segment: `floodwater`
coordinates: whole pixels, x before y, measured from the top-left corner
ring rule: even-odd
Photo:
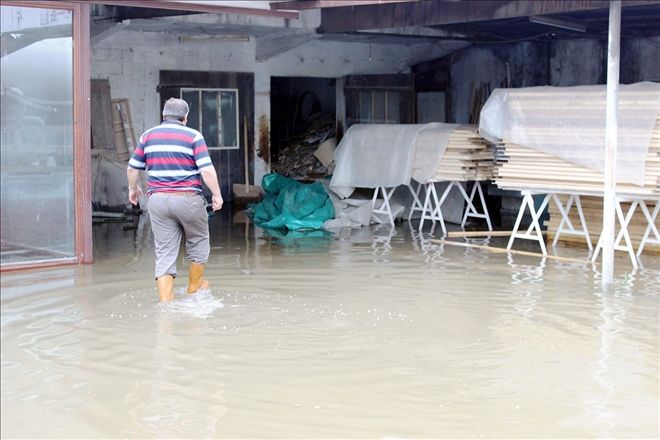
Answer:
[[[212,288],[193,297],[184,295],[186,269],[181,267],[175,303],[159,305],[152,276],[153,250],[149,230],[122,231],[120,225],[95,226],[96,263],[92,266],[2,275],[1,432],[3,438],[429,438],[659,438],[659,311],[660,257],[644,257],[645,268],[633,273],[624,257],[618,260],[615,286],[603,290],[597,269],[587,264],[489,253],[485,250],[433,244],[406,225],[366,228],[325,234],[277,236],[214,219],[212,253],[207,272]],[[561,255],[584,256],[581,248],[558,248]]]

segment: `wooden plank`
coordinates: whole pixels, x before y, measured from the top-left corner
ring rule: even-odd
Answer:
[[[91,79],[91,119],[92,127],[91,131],[92,139],[92,147],[95,148],[113,149],[112,113],[110,84],[108,79]]]
[[[123,98],[112,100],[112,104],[116,107],[121,125],[121,129],[129,156],[132,155],[137,145],[136,136],[133,128],[132,119],[130,111],[130,107],[128,99]]]
[[[128,162],[130,158],[130,153],[129,151],[120,109],[120,103],[115,99],[112,103],[113,134],[115,150],[117,159]]]
[[[451,231],[447,233],[447,238],[466,237],[466,238],[473,237],[482,237],[491,236],[495,237],[506,236],[510,236],[512,233],[512,231]]]
[[[484,245],[443,240],[430,239],[429,242],[437,244],[445,244],[454,246],[481,249],[494,253],[504,253],[518,255],[531,256],[539,258],[546,258],[559,261],[580,263],[585,264],[595,264],[588,260],[580,259],[550,255],[544,255],[540,253],[531,252],[527,251],[511,250],[504,248],[495,247]]]

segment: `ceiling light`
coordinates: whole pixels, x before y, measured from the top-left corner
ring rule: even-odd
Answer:
[[[586,25],[566,20],[542,16],[530,16],[528,21],[535,23],[544,25],[554,27],[565,29],[577,32],[586,32]]]

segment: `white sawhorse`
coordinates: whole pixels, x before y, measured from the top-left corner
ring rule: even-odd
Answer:
[[[422,216],[420,220],[419,231],[422,231],[425,220],[430,219],[435,225],[435,221],[439,221],[443,231],[443,235],[447,235],[447,232],[441,207],[453,187],[457,187],[467,204],[466,210],[461,223],[463,229],[468,217],[474,217],[486,219],[489,230],[492,231],[492,227],[481,186],[479,181],[475,181],[470,195],[469,196],[459,181],[450,181],[448,185],[439,198],[434,184],[441,181],[431,180],[425,184],[426,191],[424,204],[422,207]],[[474,198],[478,193],[483,210],[483,214],[479,212],[474,205]],[[410,212],[415,209],[414,202]]]
[[[652,213],[650,213],[643,199],[640,202],[640,206],[648,223],[647,227],[639,246],[636,256],[639,260],[644,248],[647,243],[652,243],[660,245],[660,234],[656,225],[656,220],[660,211],[660,198],[655,201],[655,207]],[[649,236],[653,232],[654,238],[650,239]]]
[[[479,181],[474,181],[471,193],[467,199],[465,190],[461,191],[467,203],[466,210],[462,220],[461,227],[463,228],[468,218],[482,218],[486,220],[488,227],[488,231],[493,231],[492,226],[486,204],[484,195]],[[473,203],[477,192],[483,209],[483,213],[478,212]],[[459,183],[458,187],[462,189],[462,187]]]
[[[535,209],[534,200],[530,191],[522,191],[523,199],[507,247],[507,250],[511,250],[513,243],[516,238],[538,241],[543,254],[547,256],[547,252],[541,229],[539,222],[539,219],[548,203],[552,194],[547,194],[544,198],[538,210]],[[529,209],[531,217],[531,221],[530,225],[525,233],[519,233],[518,231],[521,222],[527,208]]]
[[[412,218],[413,213],[417,211],[424,212],[424,207],[420,200],[420,194],[421,190],[425,185],[421,183],[418,183],[417,189],[413,191],[412,185],[412,181],[407,186],[411,194],[412,194],[413,200],[411,207],[409,211],[408,220],[410,222]]]
[[[516,238],[538,241],[543,254],[547,256],[547,251],[543,237],[539,221],[540,217],[552,198],[558,208],[562,217],[553,241],[552,246],[555,247],[559,237],[562,233],[584,237],[590,251],[593,249],[582,207],[579,194],[574,193],[570,193],[566,205],[563,204],[557,193],[547,193],[538,209],[535,209],[533,195],[532,191],[522,191],[523,199],[512,233],[507,246],[507,250],[511,250],[513,243]],[[522,219],[527,208],[529,209],[532,219],[530,225],[525,233],[518,232]],[[582,229],[576,229],[569,218],[569,213],[574,203],[577,210]]]
[[[378,187],[374,189],[374,193],[372,199],[372,217],[380,224],[384,224],[383,220],[380,219],[378,215],[385,215],[391,226],[394,226],[394,220],[391,208],[390,201],[393,194],[397,187],[393,187],[388,190],[386,187]],[[383,200],[380,206],[376,207],[379,193],[381,193],[383,197]]]
[[[628,230],[628,226],[633,216],[635,209],[640,203],[640,199],[626,199],[618,197],[616,198],[615,207],[616,217],[620,225],[620,229],[614,244],[614,249],[627,252],[631,260],[632,265],[636,270],[638,267],[637,257],[635,254]],[[601,234],[591,261],[596,262],[603,245],[604,238],[602,232]],[[625,217],[621,205],[622,201],[631,201],[631,204]],[[625,242],[625,245],[621,245],[622,238]],[[648,209],[645,210],[648,214]]]
[[[553,192],[552,197],[561,214],[562,218],[559,224],[551,246],[555,247],[561,234],[564,234],[580,236],[584,238],[587,244],[589,251],[593,252],[593,247],[582,208],[579,194],[570,193],[567,202],[565,206],[562,204],[558,194],[554,193]],[[575,229],[568,215],[573,205],[575,203],[582,229]]]

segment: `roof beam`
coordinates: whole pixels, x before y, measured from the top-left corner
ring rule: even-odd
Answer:
[[[244,15],[263,16],[288,19],[298,19],[300,14],[296,11],[274,10],[268,9],[254,8],[235,6],[227,6],[210,3],[206,3],[202,1],[195,3],[185,1],[149,0],[91,0],[93,3],[118,6],[174,10],[204,13],[215,13]],[[77,2],[87,3],[87,1],[77,0]]]
[[[417,0],[306,0],[298,1],[294,0],[292,1],[271,2],[271,9],[276,10],[297,10],[318,9],[340,7],[377,5],[381,4],[413,2]]]
[[[457,1],[420,0],[415,2],[393,3],[363,6],[340,7],[321,10],[321,25],[319,31],[324,33],[343,32],[416,25],[432,26],[533,16],[602,9],[607,10],[610,2],[606,0],[500,0],[478,1],[471,0]],[[624,7],[660,4],[660,0],[629,0],[624,3]]]
[[[305,44],[322,36],[313,31],[299,30],[292,31],[278,35],[267,35],[256,37],[256,62],[264,62],[303,44]]]

